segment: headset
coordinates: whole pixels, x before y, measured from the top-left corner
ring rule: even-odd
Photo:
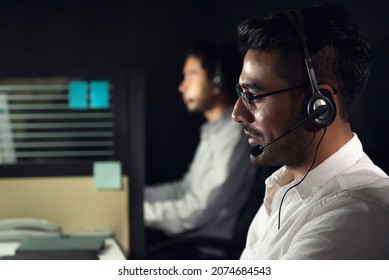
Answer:
[[[225,81],[222,64],[223,64],[223,59],[224,59],[222,46],[221,44],[217,44],[215,49],[216,53],[215,54],[216,58],[215,65],[215,70],[214,75],[212,79],[213,86],[216,88],[221,88],[225,86]]]
[[[216,62],[215,67],[215,72],[214,76],[212,80],[213,84],[214,87],[218,88],[222,88],[224,85],[224,79],[222,73],[222,68],[220,59],[219,58]]]
[[[287,19],[293,24],[302,42],[306,67],[312,89],[312,94],[308,101],[307,106],[307,112],[308,116],[312,115],[320,106],[327,106],[327,110],[322,114],[312,120],[313,124],[320,127],[326,127],[330,125],[334,120],[336,115],[336,106],[332,98],[328,92],[324,90],[320,91],[309,53],[305,31],[304,24],[303,13],[299,10],[288,10],[286,14]]]

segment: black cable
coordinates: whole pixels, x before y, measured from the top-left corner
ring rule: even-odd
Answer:
[[[279,208],[278,219],[278,231],[280,228],[281,212],[281,208],[285,197],[286,195],[291,189],[296,187],[304,181],[308,174],[311,170],[312,169],[315,162],[318,150],[321,143],[326,133],[327,129],[325,126],[324,131],[317,145],[314,156],[313,160],[309,168],[305,174],[301,179],[301,180],[294,185],[287,189],[285,193],[283,194]]]

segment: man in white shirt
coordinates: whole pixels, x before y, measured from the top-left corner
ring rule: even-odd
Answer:
[[[241,126],[231,120],[231,114],[236,97],[234,87],[238,79],[241,62],[239,51],[229,44],[218,45],[210,42],[202,42],[195,45],[188,51],[183,69],[183,80],[178,87],[189,112],[201,112],[207,121],[201,127],[200,142],[197,147],[193,160],[186,174],[179,180],[145,188],[144,215],[145,222],[148,227],[159,230],[168,235],[212,237],[226,239],[231,239],[237,216],[247,198],[255,173],[255,169],[248,161],[249,146]],[[183,257],[194,258],[192,255]]]
[[[371,65],[370,47],[366,37],[343,8],[334,4],[323,4],[300,10],[291,10],[270,15],[263,20],[247,20],[241,23],[238,29],[240,42],[246,52],[237,90],[239,97],[232,114],[234,120],[242,124],[252,147],[250,159],[254,165],[284,165],[267,179],[264,202],[250,226],[246,247],[240,259],[389,259],[389,177],[375,165],[363,151],[361,142],[351,128],[349,118],[367,82]]]

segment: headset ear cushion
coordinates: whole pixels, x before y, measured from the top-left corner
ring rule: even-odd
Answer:
[[[218,74],[217,73],[214,77],[212,83],[213,81],[213,86],[217,88],[222,88],[224,86],[224,82],[222,76]]]
[[[314,124],[320,127],[326,127],[330,125],[334,120],[336,115],[336,106],[330,94],[331,93],[329,93],[325,91],[321,91],[320,93],[314,94],[313,95],[311,99],[309,100],[307,105],[308,115],[312,114],[319,106],[327,105],[327,111],[312,121]]]

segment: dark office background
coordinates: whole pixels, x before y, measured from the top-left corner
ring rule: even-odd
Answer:
[[[277,0],[260,1],[248,0],[203,0],[163,1],[139,0],[117,1],[113,0],[101,1],[55,1],[0,1],[0,74],[8,76],[38,73],[42,69],[51,69],[54,75],[79,69],[104,69],[108,71],[127,71],[131,69],[141,70],[144,74],[145,88],[145,172],[145,181],[150,184],[178,178],[185,172],[192,157],[198,138],[198,129],[203,120],[201,115],[189,114],[182,102],[177,87],[182,77],[181,70],[185,48],[195,41],[204,39],[225,40],[236,40],[236,26],[244,19],[250,17],[261,17],[275,10],[311,5],[319,1]],[[389,19],[386,1],[339,0],[334,2],[343,4],[370,37],[373,50],[374,66],[368,87],[353,118],[354,129],[364,142],[365,149],[375,162],[389,172],[388,147],[386,143],[389,131],[388,118],[388,93],[385,84],[386,76],[389,72],[389,58],[387,54],[389,47]]]

